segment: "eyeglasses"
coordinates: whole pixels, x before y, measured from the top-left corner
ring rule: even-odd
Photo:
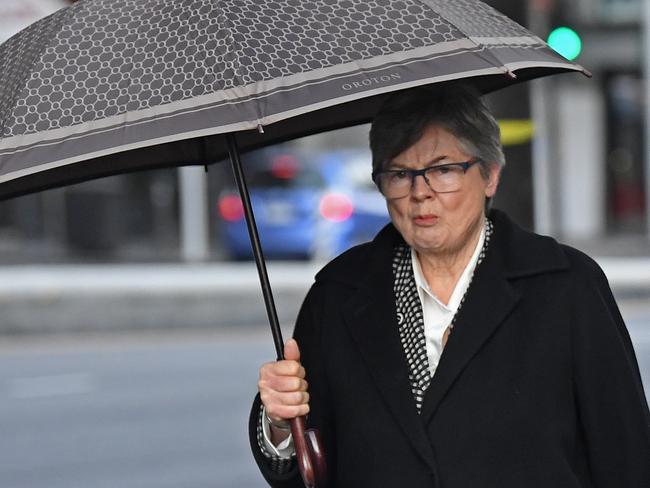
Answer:
[[[414,182],[416,177],[421,175],[431,190],[437,193],[446,193],[458,191],[462,188],[463,181],[465,173],[474,165],[480,163],[481,159],[475,159],[470,161],[436,165],[420,169],[401,169],[377,171],[372,173],[372,179],[386,198],[393,199],[401,198],[407,196],[413,188]]]

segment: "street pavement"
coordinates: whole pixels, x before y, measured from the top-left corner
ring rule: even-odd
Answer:
[[[5,343],[0,354],[0,488],[209,488],[222,487],[257,488],[265,485],[251,457],[247,437],[247,417],[256,386],[258,365],[275,357],[267,330],[250,329],[245,333],[213,334],[151,334],[114,337],[59,338],[49,343],[35,340]]]
[[[270,334],[265,328],[250,326],[231,327],[214,331],[153,331],[125,333],[4,337],[0,342],[0,487],[5,488],[231,488],[261,488],[265,485],[252,460],[247,441],[247,418],[256,382],[258,365],[275,357]],[[650,385],[650,303],[646,300],[623,300],[621,308],[634,342],[645,385]]]

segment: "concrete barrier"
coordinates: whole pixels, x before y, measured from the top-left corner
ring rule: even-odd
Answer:
[[[267,317],[256,269],[252,263],[231,264],[153,265],[43,266],[15,266],[0,269],[0,334],[52,333],[56,332],[160,329],[207,328],[266,323]],[[302,300],[320,266],[315,264],[285,263],[271,263],[268,270],[279,318],[283,324],[292,324]]]
[[[203,329],[266,324],[267,319],[256,269],[252,263],[212,263],[196,264],[78,265],[11,266],[0,268],[0,335],[88,331],[99,332],[158,329]],[[279,317],[285,329],[290,330],[304,296],[322,263],[272,263],[267,266]],[[650,298],[650,258],[602,258],[597,260],[607,275],[617,297]]]

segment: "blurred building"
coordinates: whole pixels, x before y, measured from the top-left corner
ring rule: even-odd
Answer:
[[[0,42],[4,42],[15,33],[21,30],[40,18],[52,13],[69,3],[65,0],[2,0],[0,3]]]
[[[646,110],[646,85],[644,77],[644,58],[649,55],[644,49],[643,0],[531,0],[530,5],[530,21],[542,37],[561,25],[572,28],[582,41],[582,51],[576,61],[593,72],[593,79],[570,76],[562,76],[536,83],[533,89],[534,116],[543,113],[541,131],[547,145],[536,155],[541,163],[546,162],[547,171],[536,182],[536,189],[544,193],[538,201],[537,225],[552,233],[576,239],[639,237],[648,235],[648,217],[647,188],[648,160],[646,156],[645,118]]]

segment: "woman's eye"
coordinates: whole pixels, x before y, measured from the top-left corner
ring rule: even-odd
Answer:
[[[438,174],[443,175],[448,173],[453,170],[450,167],[446,166],[441,166],[437,167],[434,167],[430,170],[436,174]]]
[[[406,171],[396,171],[393,173],[393,177],[395,180],[399,180],[404,179],[408,177],[408,172]]]

